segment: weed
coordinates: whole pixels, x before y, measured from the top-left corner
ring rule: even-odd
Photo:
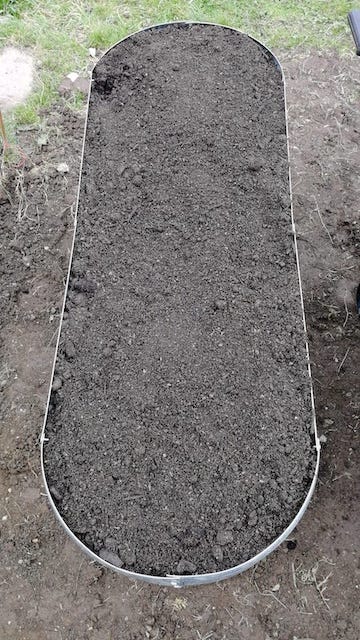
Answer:
[[[186,598],[178,597],[176,597],[171,603],[172,609],[175,613],[176,610],[178,612],[187,608],[187,605],[188,603]]]

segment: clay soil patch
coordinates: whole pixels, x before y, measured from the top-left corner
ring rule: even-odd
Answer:
[[[61,516],[80,540],[105,559],[124,568],[155,575],[217,571],[239,564],[264,549],[293,519],[306,496],[314,469],[311,403],[300,295],[292,235],[283,88],[280,71],[255,42],[234,32],[214,26],[181,26],[143,32],[113,48],[95,68],[89,112],[74,251],[45,436],[44,460],[47,479]]]

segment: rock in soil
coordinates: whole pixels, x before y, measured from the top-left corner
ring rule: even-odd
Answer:
[[[67,339],[65,343],[65,346],[64,351],[67,358],[70,359],[74,358],[76,354],[76,350],[73,341]]]
[[[62,380],[60,377],[56,376],[55,376],[53,380],[52,389],[54,391],[58,391],[62,386]]]
[[[216,561],[221,562],[223,559],[223,551],[220,545],[215,545],[212,550],[212,554]]]
[[[120,567],[121,567],[123,563],[120,557],[115,553],[106,549],[107,548],[101,548],[99,554],[100,558],[110,563],[115,566]]]
[[[178,564],[176,570],[177,568],[177,573],[182,575],[195,573],[196,569],[196,565],[193,563],[187,560],[181,559]]]

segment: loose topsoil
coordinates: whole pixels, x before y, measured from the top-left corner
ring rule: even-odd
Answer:
[[[291,223],[283,86],[280,70],[258,45],[248,37],[217,26],[174,26],[142,32],[113,48],[95,67],[90,102],[73,259],[45,433],[44,461],[47,480],[61,516],[76,535],[101,557],[130,570],[150,574],[209,572],[229,568],[260,552],[291,522],[305,498],[314,469],[311,403],[301,305]]]

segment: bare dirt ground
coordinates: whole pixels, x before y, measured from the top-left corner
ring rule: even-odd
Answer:
[[[354,292],[359,279],[360,231],[359,209],[360,115],[356,98],[360,80],[359,59],[340,60],[335,56],[303,56],[300,52],[283,58],[287,80],[294,207],[297,228],[320,433],[324,435],[320,478],[314,499],[290,544],[286,544],[255,569],[232,580],[212,586],[179,590],[157,588],[129,581],[95,566],[68,540],[49,509],[41,484],[38,445],[48,390],[71,241],[83,127],[83,120],[59,109],[47,117],[41,130],[20,131],[19,141],[29,156],[26,166],[10,172],[6,191],[0,194],[1,289],[0,294],[0,422],[0,640],[250,640],[354,640],[360,637],[358,540],[360,527],[356,506],[359,496],[359,424],[358,347],[360,326],[354,303]]]

